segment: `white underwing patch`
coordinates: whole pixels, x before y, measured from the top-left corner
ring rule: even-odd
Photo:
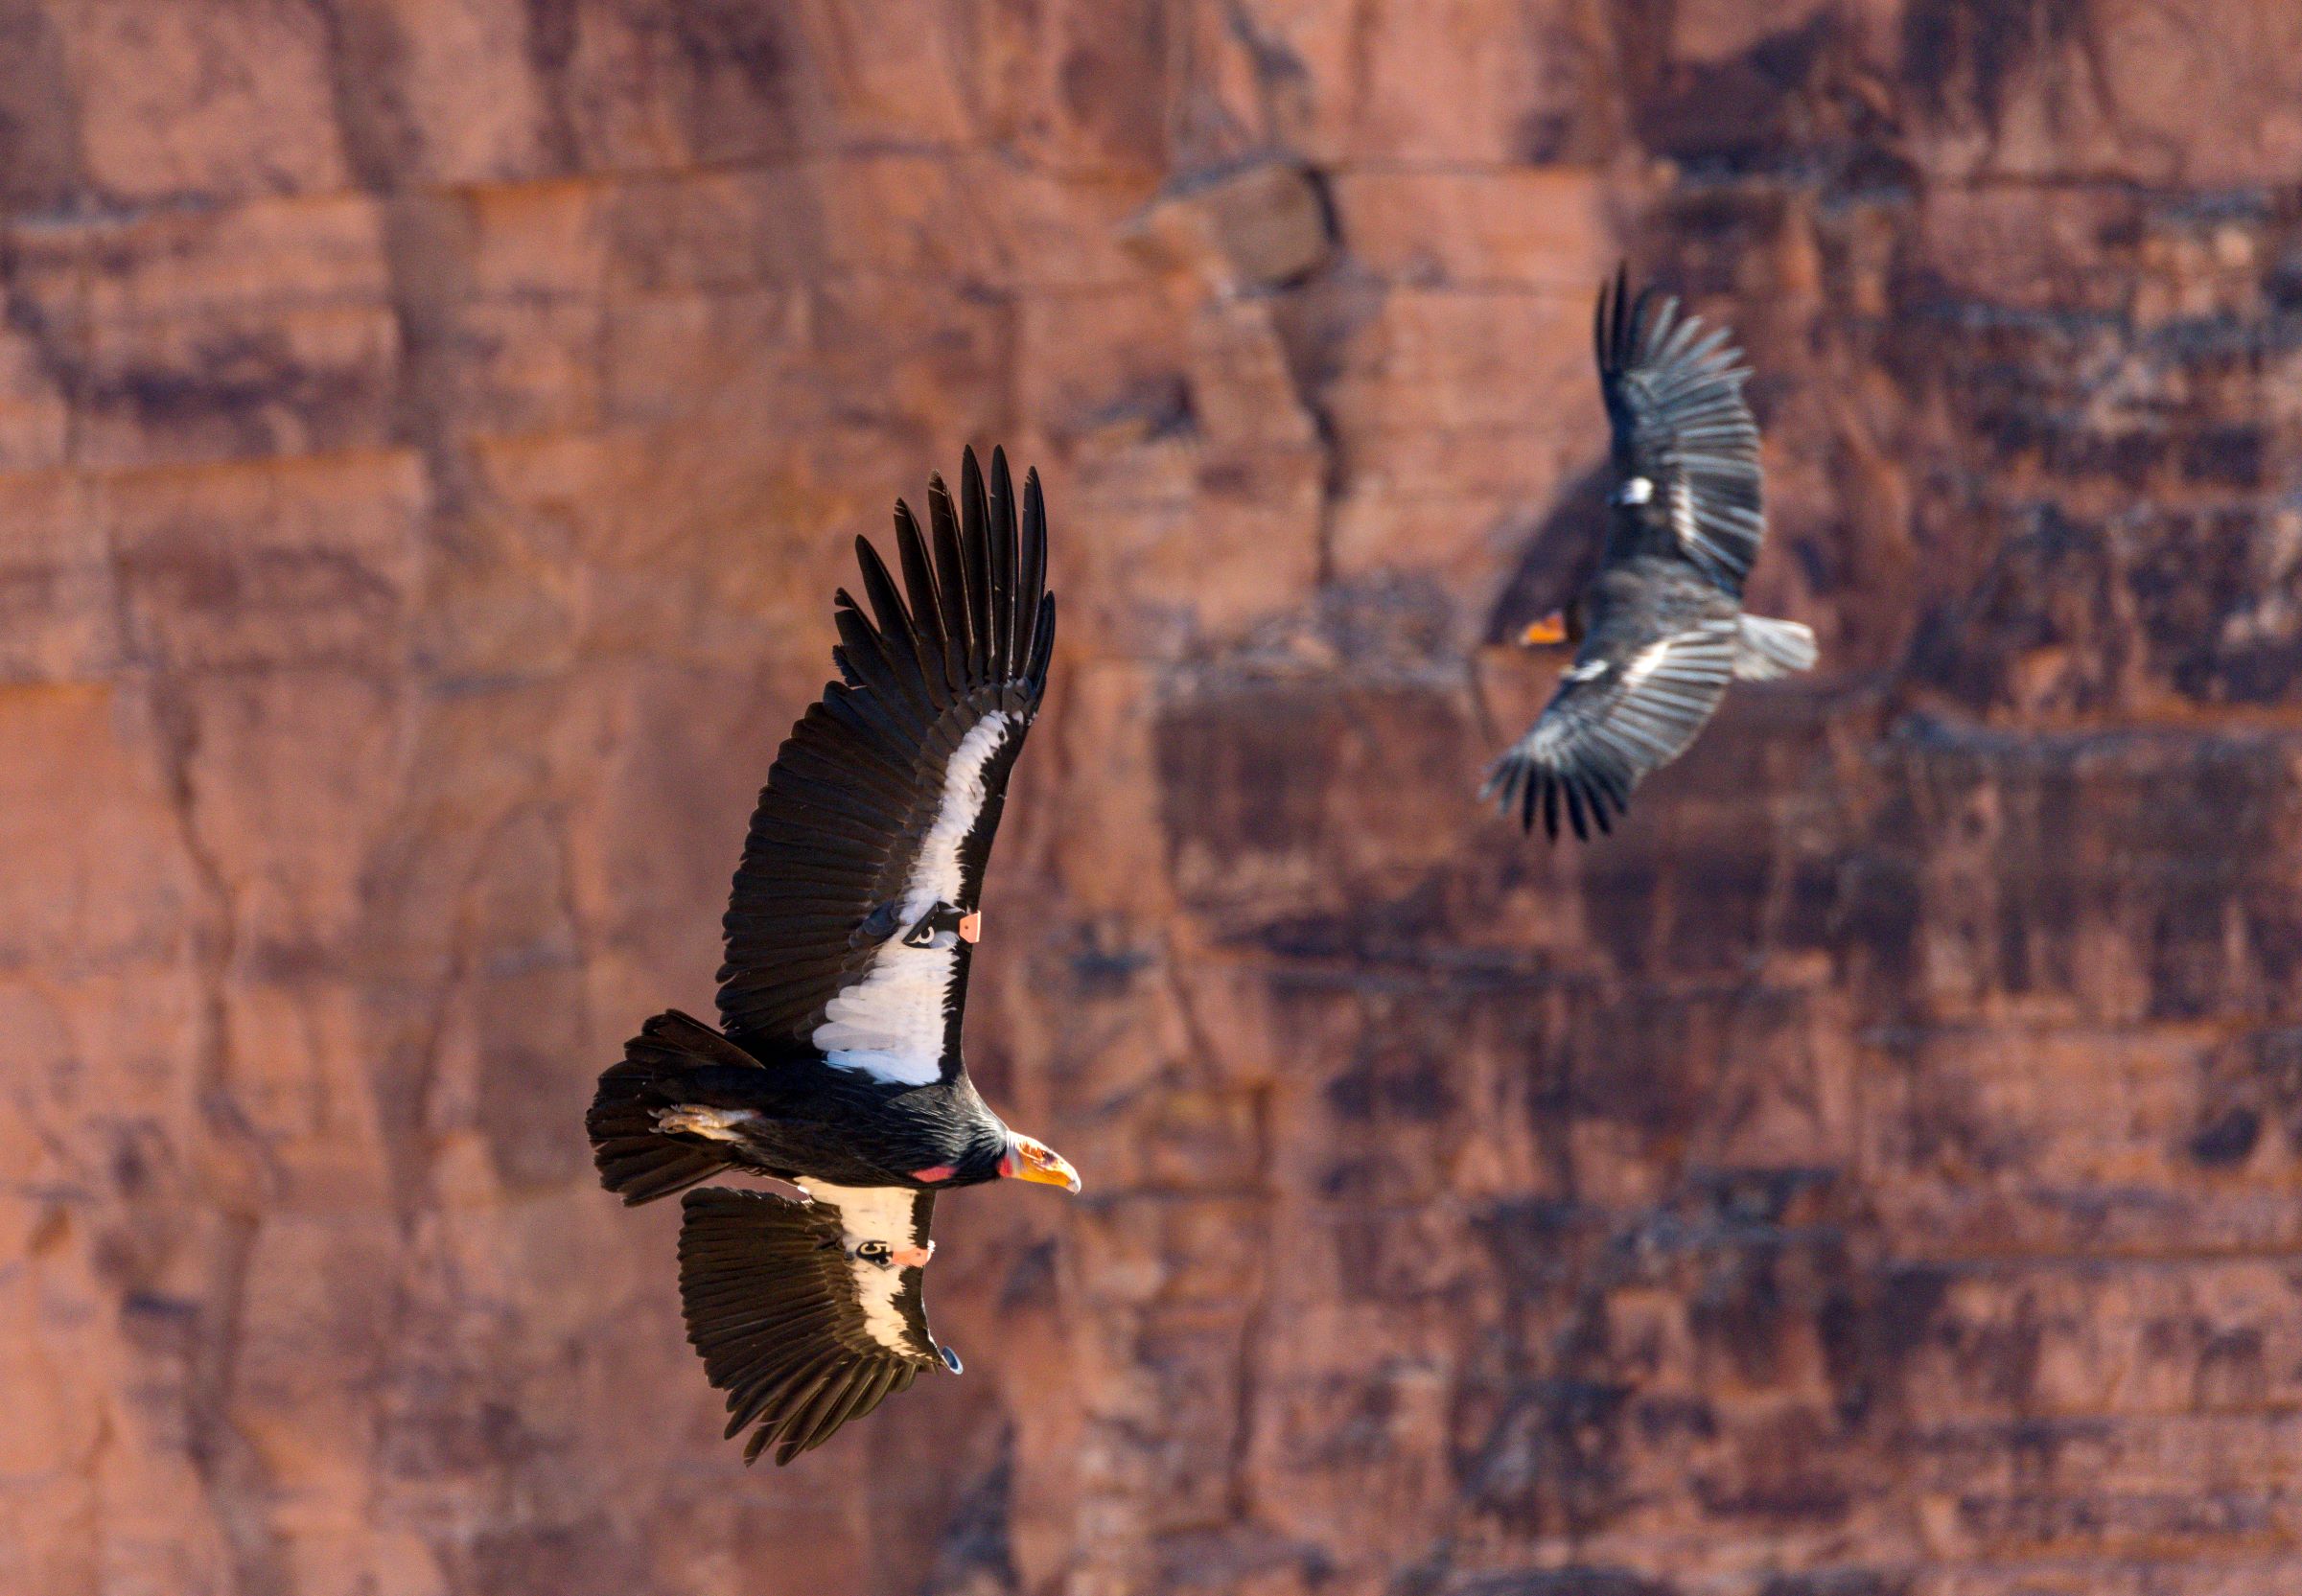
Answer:
[[[853,1256],[868,1242],[876,1242],[893,1251],[915,1246],[914,1216],[918,1194],[903,1188],[852,1188],[803,1178],[796,1183],[812,1198],[834,1209],[840,1217],[850,1278],[868,1334],[892,1352],[915,1356],[920,1353],[895,1302],[903,1286],[904,1268],[888,1266]]]
[[[944,1034],[944,1004],[956,963],[956,934],[938,931],[925,947],[904,946],[899,931],[880,947],[863,980],[834,995],[811,1039],[833,1066],[862,1071],[883,1081],[919,1086],[940,1079]],[[940,902],[957,903],[962,890],[961,848],[980,818],[988,796],[983,775],[1016,725],[1006,711],[993,711],[968,730],[947,763],[936,817],[923,840],[907,882],[898,919],[903,929],[915,924]]]
[[[1623,683],[1625,688],[1634,687],[1657,669],[1673,646],[1675,638],[1665,637],[1648,645],[1635,656],[1624,670]]]

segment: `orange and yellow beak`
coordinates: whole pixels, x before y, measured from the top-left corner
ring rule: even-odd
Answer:
[[[1010,1147],[996,1168],[1001,1177],[1059,1186],[1074,1193],[1081,1191],[1081,1181],[1073,1167],[1062,1157],[1033,1138],[1017,1134],[1011,1136]]]
[[[1529,624],[1521,635],[1519,640],[1523,646],[1531,647],[1558,646],[1570,641],[1565,611],[1556,611]]]
[[[979,941],[981,934],[981,912],[977,911],[963,914],[958,921],[957,934],[962,940],[971,944]]]

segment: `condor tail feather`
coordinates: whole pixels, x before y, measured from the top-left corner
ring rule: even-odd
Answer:
[[[634,1206],[679,1192],[729,1166],[713,1145],[664,1133],[659,1126],[659,1112],[683,1103],[682,1078],[699,1070],[737,1065],[757,1068],[757,1061],[710,1027],[672,1009],[646,1021],[639,1034],[626,1043],[624,1058],[602,1073],[586,1122],[602,1186]]]

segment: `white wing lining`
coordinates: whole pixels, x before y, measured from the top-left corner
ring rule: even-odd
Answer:
[[[896,1302],[909,1269],[856,1257],[857,1250],[866,1242],[876,1241],[895,1251],[914,1246],[914,1215],[919,1193],[904,1188],[852,1188],[803,1178],[795,1183],[812,1198],[834,1209],[840,1217],[849,1270],[867,1332],[890,1352],[909,1357],[934,1354],[934,1350],[918,1347]]]
[[[988,797],[983,774],[1018,723],[1008,711],[993,711],[967,730],[947,763],[936,819],[923,839],[907,884],[897,929],[878,950],[864,979],[832,997],[810,1039],[833,1066],[860,1071],[890,1084],[925,1085],[940,1078],[944,1039],[944,1002],[955,968],[957,937],[939,931],[926,947],[906,946],[901,937],[939,902],[958,902],[963,883],[961,849],[979,819]]]

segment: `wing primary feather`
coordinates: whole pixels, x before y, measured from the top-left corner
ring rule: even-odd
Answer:
[[[744,1465],[747,1470],[785,1429],[785,1417],[799,1401],[810,1397],[839,1371],[834,1362],[832,1367],[811,1372],[800,1382],[783,1387],[776,1396],[776,1407],[759,1418],[759,1426],[744,1443]]]
[[[1698,357],[1694,353],[1702,340],[1705,325],[1700,315],[1685,314],[1676,319],[1667,337],[1658,337],[1654,358],[1657,363],[1678,368],[1669,384],[1674,389],[1683,389],[1691,376],[1685,367]]]
[[[895,513],[898,563],[909,598],[909,611],[913,618],[917,650],[931,683],[942,674],[945,646],[941,601],[929,558],[926,539],[907,503],[898,498]]]
[[[817,1393],[804,1409],[787,1421],[778,1458],[779,1467],[787,1463],[794,1457],[825,1440],[858,1383],[869,1374],[869,1364],[860,1360],[843,1369]]]
[[[834,609],[834,623],[844,649],[843,672],[853,675],[849,686],[870,686],[879,700],[893,707],[899,705],[923,730],[936,717],[936,711],[915,688],[908,676],[888,651],[889,639],[872,628],[861,613],[849,605]]]
[[[886,1360],[874,1359],[859,1366],[857,1373],[836,1403],[825,1411],[813,1433],[800,1449],[803,1452],[821,1446],[843,1427],[866,1411],[865,1402],[882,1385]]]
[[[1664,295],[1659,285],[1650,285],[1640,292],[1634,313],[1634,349],[1641,355],[1652,350],[1666,337],[1676,318],[1679,306],[1675,296]]]
[[[990,507],[989,529],[990,606],[991,624],[990,654],[992,679],[1006,681],[1018,663],[1017,630],[1020,617],[1016,605],[1018,548],[1017,508],[1009,466],[1003,447],[993,448],[989,484]]]
[[[1642,334],[1642,317],[1645,305],[1645,295],[1629,293],[1627,284],[1616,308],[1617,336],[1616,352],[1619,372],[1627,374],[1636,359],[1636,352]]]
[[[915,743],[920,728],[906,725],[906,719],[898,719],[896,710],[878,695],[836,687],[824,698],[826,713],[850,727],[861,735],[877,744],[882,758],[900,759]]]
[[[882,1359],[878,1364],[872,1378],[859,1393],[857,1401],[842,1421],[843,1425],[868,1417],[896,1386],[897,1372],[902,1366],[897,1360]]]
[[[1619,374],[1627,365],[1628,315],[1631,303],[1628,285],[1628,262],[1622,261],[1611,280],[1602,283],[1594,328],[1599,368],[1604,376],[1611,378]]]
[[[797,1448],[794,1443],[808,1431],[810,1417],[848,1384],[857,1372],[858,1364],[852,1353],[843,1349],[821,1378],[810,1377],[803,1392],[794,1391],[792,1399],[780,1404],[771,1422],[764,1426],[775,1433],[781,1452],[777,1461],[781,1466]]]
[[[1479,790],[1480,800],[1495,799],[1507,815],[1513,802],[1516,781],[1520,767],[1513,756],[1508,752],[1492,765]]]
[[[725,1438],[732,1439],[756,1418],[759,1427],[747,1446],[746,1463],[752,1461],[762,1437],[774,1437],[793,1410],[814,1395],[838,1371],[844,1353],[837,1348],[819,1350],[798,1372],[752,1396],[726,1429]]]
[[[1593,322],[1593,336],[1594,362],[1601,374],[1602,382],[1611,370],[1610,344],[1607,335],[1611,304],[1613,279],[1602,279],[1594,309]]]
[[[730,1416],[723,1429],[723,1439],[732,1439],[779,1400],[794,1380],[802,1378],[820,1367],[830,1353],[820,1348],[802,1350],[797,1358],[775,1360],[770,1366],[746,1377],[734,1378],[722,1361],[716,1382],[730,1386],[726,1405]]]
[[[1027,662],[1038,648],[1038,608],[1047,589],[1047,500],[1038,487],[1038,469],[1022,474],[1022,552],[1015,581],[1021,596],[1016,611],[1033,631],[1027,642],[1017,642],[1014,659],[1028,676]]]
[[[911,616],[879,552],[870,540],[860,535],[855,539],[856,553],[866,593],[877,630],[888,639],[908,636],[914,629]]]
[[[976,684],[998,679],[989,650],[992,629],[991,573],[989,567],[989,510],[984,478],[972,447],[964,452],[962,476],[963,553],[965,564],[970,614],[969,658],[971,680]]]
[[[821,1348],[804,1347],[781,1356],[768,1355],[757,1367],[744,1370],[737,1378],[721,1377],[729,1387],[726,1407],[730,1417],[723,1428],[723,1439],[732,1439],[773,1404],[792,1380],[818,1367],[827,1354]]]
[[[1035,704],[1043,692],[1055,640],[1056,625],[1056,596],[1050,592],[1041,594],[1035,632],[1033,656],[1025,676]]]
[[[931,477],[929,494],[933,554],[943,624],[947,676],[955,695],[964,694],[976,683],[969,671],[968,641],[970,600],[967,592],[958,517],[951,493],[940,474]]]

